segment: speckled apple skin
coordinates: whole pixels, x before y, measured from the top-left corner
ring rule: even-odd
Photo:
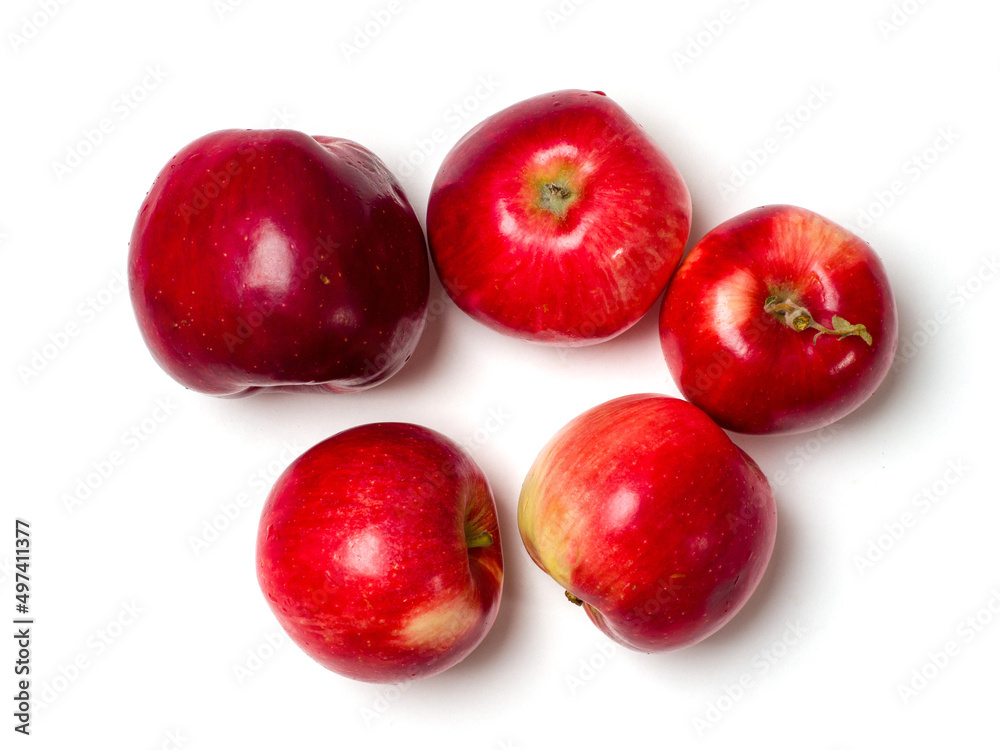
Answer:
[[[682,263],[668,289],[660,313],[660,344],[673,377],[684,396],[709,414],[722,427],[744,433],[793,433],[824,427],[854,411],[872,395],[891,368],[898,337],[895,302],[883,264],[869,245],[850,231],[809,210],[784,204],[757,208],[729,220],[706,234]],[[805,307],[818,322],[831,329],[834,314],[850,323],[864,325],[872,338],[871,346],[857,336],[816,335],[815,329],[797,331],[763,308],[767,298],[781,292]]]
[[[352,428],[323,441],[294,461],[278,479],[264,505],[257,538],[257,578],[269,606],[291,639],[317,662],[338,673],[362,681],[394,683],[435,674],[460,662],[481,642],[494,622],[502,594],[503,564],[500,535],[492,492],[482,471],[460,447],[437,432],[411,424],[381,423]],[[490,545],[467,548],[467,529],[492,536]]]
[[[463,137],[446,156],[434,180],[428,205],[427,226],[432,258],[446,291],[461,309],[480,322],[502,333],[540,343],[570,346],[593,344],[612,338],[632,326],[653,306],[680,261],[690,229],[691,199],[683,179],[661,148],[625,110],[601,92],[570,90],[544,94],[516,104],[484,120]],[[552,179],[564,179],[578,197],[562,217],[537,208],[538,186]]]
[[[429,292],[429,263],[422,228],[395,178],[373,152],[347,139],[308,136],[291,130],[226,130],[203,136],[181,150],[159,174],[141,207],[131,237],[128,267],[130,294],[141,332],[156,361],[175,379],[190,389],[221,396],[243,395],[265,387],[320,387],[332,391],[357,390],[378,384],[397,372],[412,354],[424,323]]]

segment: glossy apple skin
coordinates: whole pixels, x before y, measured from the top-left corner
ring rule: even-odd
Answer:
[[[531,558],[572,596],[577,598],[594,624],[617,643],[648,653],[684,647],[708,637],[729,621],[751,596],[768,565],[776,534],[776,508],[768,482],[756,464],[704,413],[687,402],[661,395],[637,394],[612,400],[583,413],[560,430],[538,456],[525,479],[517,511],[520,535]]]
[[[316,385],[335,391],[357,390],[380,383],[399,370],[414,350],[424,322],[429,291],[429,264],[422,229],[401,188],[383,163],[366,148],[345,139],[310,136],[291,130],[228,130],[205,135],[181,150],[158,175],[140,210],[131,237],[128,267],[131,298],[143,338],[158,363],[185,387],[219,396],[242,395],[261,388]]]
[[[257,578],[268,603],[284,630],[310,657],[329,669],[356,680],[393,683],[436,674],[458,663],[480,643],[495,620],[501,597],[503,570],[500,536],[492,492],[482,471],[462,449],[439,433],[408,423],[378,423],[346,430],[313,447],[291,464],[279,478],[265,501],[257,537]],[[468,537],[488,534],[489,544],[468,548]]]
[[[655,303],[681,258],[690,229],[691,201],[684,181],[664,153],[622,108],[600,92],[569,90],[533,97],[491,116],[467,133],[446,156],[434,181],[428,205],[427,223],[432,259],[448,293],[460,308],[477,320],[505,334],[547,344],[580,345],[605,341],[632,326]],[[540,190],[557,182],[572,192],[574,202],[558,215],[539,206]]]
[[[669,287],[660,312],[660,338],[665,359],[680,391],[724,428],[745,433],[790,433],[820,428],[842,418],[869,398],[890,369],[897,343],[897,314],[884,266],[868,244],[850,232],[810,210],[776,204],[746,212],[718,226],[703,237],[681,265]],[[787,295],[803,307],[823,326],[832,328],[834,314],[850,323],[864,325],[873,340],[870,346],[856,334],[842,338],[809,329],[798,331],[764,309],[767,298],[776,293]]]

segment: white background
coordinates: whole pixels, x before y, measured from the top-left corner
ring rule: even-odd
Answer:
[[[746,0],[704,3],[468,1],[292,2],[54,2],[6,0],[0,13],[0,99],[4,107],[0,170],[0,256],[2,267],[4,476],[0,598],[4,623],[13,618],[13,518],[32,523],[33,689],[41,698],[26,746],[60,748],[476,747],[480,748],[623,747],[949,747],[996,742],[996,674],[1000,651],[1000,586],[999,508],[995,489],[997,398],[997,259],[999,6],[991,0],[938,2]],[[143,346],[121,283],[133,217],[159,168],[188,141],[218,128],[283,126],[354,139],[373,149],[398,173],[421,218],[435,170],[451,145],[480,118],[529,96],[564,87],[603,89],[640,121],[672,157],[693,192],[695,240],[722,220],[763,203],[793,202],[860,229],[884,260],[899,304],[903,355],[872,401],[829,431],[790,437],[735,437],[771,477],[779,507],[779,536],[769,572],[749,605],[720,634],[683,652],[642,656],[610,644],[528,559],[516,534],[515,509],[520,482],[539,448],[568,419],[603,400],[630,392],[677,393],[660,355],[654,313],[613,343],[572,351],[541,348],[492,333],[459,313],[433,281],[431,321],[411,363],[390,382],[364,394],[265,396],[227,402],[186,391],[160,371]],[[401,691],[349,681],[319,667],[281,637],[254,579],[253,550],[259,508],[276,473],[293,455],[343,428],[380,419],[423,423],[466,443],[491,480],[498,500],[507,566],[502,607],[493,632],[461,666]],[[79,507],[67,508],[66,499],[114,449],[125,459]],[[2,650],[3,697],[14,691],[12,638]],[[77,334],[36,368],[33,357],[70,328]],[[113,125],[96,147],[79,146],[104,117]],[[915,695],[901,696],[916,668],[932,675]],[[954,655],[937,675],[928,660],[951,642]],[[5,698],[2,733],[13,735],[13,702]],[[897,539],[883,535],[907,513],[913,522]],[[750,174],[735,189],[722,191],[735,170]],[[391,20],[364,30],[373,13]],[[85,154],[63,171],[71,149]]]

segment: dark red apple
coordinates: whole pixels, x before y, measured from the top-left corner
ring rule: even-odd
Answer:
[[[776,508],[768,482],[755,463],[702,411],[686,402],[670,397],[644,394],[622,397],[597,406],[568,423],[542,450],[527,475],[520,496],[517,521],[529,556],[565,590],[568,599],[582,606],[595,625],[619,644],[641,651],[659,651],[689,646],[707,637],[727,623],[752,595],[770,559],[776,533]]]
[[[278,479],[264,505],[257,538],[257,576],[268,604],[289,636],[311,657],[329,669],[355,679],[374,682],[397,682],[438,673],[460,662],[486,635],[496,616],[501,597],[503,562],[494,500],[486,478],[470,457],[456,444],[432,430],[410,424],[380,423],[348,429],[317,445],[295,460]]]
[[[890,369],[897,342],[897,321],[894,300],[883,265],[869,245],[849,231],[815,213],[794,206],[778,205],[753,209],[722,224],[704,236],[681,265],[666,294],[660,314],[660,340],[671,374],[683,394],[725,428],[748,433],[800,432],[825,426],[850,413],[870,397]]]
[[[606,340],[629,328],[654,304],[680,260],[690,230],[691,202],[685,183],[664,153],[624,110],[601,92],[570,90],[546,94],[518,103],[486,119],[466,134],[446,156],[432,186],[426,221],[432,257],[447,292],[461,309],[479,321],[506,334],[549,344],[582,345]]]
[[[131,238],[128,268],[131,298],[142,334],[157,363],[187,388],[219,396],[241,395],[260,388],[311,385],[335,391],[357,390],[380,383],[400,369],[413,351],[423,326],[429,291],[429,264],[421,226],[395,178],[374,154],[354,142],[284,130],[226,130],[203,136],[180,151],[157,177],[140,210]]]

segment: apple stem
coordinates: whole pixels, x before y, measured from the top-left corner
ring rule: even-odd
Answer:
[[[467,548],[473,548],[486,547],[492,545],[494,541],[492,535],[488,532],[484,531],[477,534],[470,536],[468,532],[466,534],[466,540]]]
[[[840,340],[852,335],[857,335],[870,347],[873,342],[872,337],[863,324],[852,324],[837,315],[833,316],[832,320],[834,328],[830,329],[816,322],[810,312],[805,308],[787,299],[772,295],[765,300],[764,311],[784,320],[785,324],[797,331],[812,329],[818,331],[813,338],[814,343],[823,334],[835,335]]]
[[[576,197],[573,190],[565,180],[561,179],[543,182],[538,187],[537,207],[552,214],[561,220],[565,218],[569,208],[575,201]]]
[[[568,591],[565,591],[565,595],[568,600],[574,604],[578,606],[582,606],[584,602],[580,599]]]

